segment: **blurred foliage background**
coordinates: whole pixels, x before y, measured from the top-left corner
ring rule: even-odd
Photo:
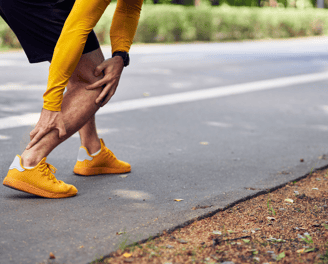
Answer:
[[[138,28],[134,41],[138,43],[164,43],[206,41],[227,41],[251,39],[289,38],[293,37],[326,35],[328,31],[328,10],[324,8],[316,8],[316,0],[145,0],[142,10]],[[112,18],[116,5],[114,0],[107,9],[95,28],[96,33],[101,44],[110,44],[109,32]],[[13,33],[0,17],[0,48],[19,48],[20,44]],[[325,0],[325,6],[328,6],[328,0]]]

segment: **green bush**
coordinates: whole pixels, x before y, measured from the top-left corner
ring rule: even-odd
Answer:
[[[226,5],[222,5],[218,7],[212,7],[208,5],[202,5],[199,7],[175,5],[145,5],[144,4],[134,42],[147,43],[163,43],[201,41],[218,41],[271,38],[284,38],[306,36],[324,35],[328,33],[328,10],[312,8],[301,8],[239,7],[233,7]],[[110,44],[109,32],[112,18],[115,8],[115,4],[109,6],[95,28],[96,33],[101,44]],[[7,25],[0,18],[0,46],[4,47],[18,47],[19,43]]]
[[[150,8],[146,6],[143,11],[148,14],[141,17],[139,22],[138,29],[135,39],[136,42],[152,43],[155,42],[174,42],[183,40],[182,33],[187,31],[186,19],[185,15],[183,11],[184,7],[180,6],[164,5],[155,5]],[[170,14],[169,16],[166,14]]]
[[[18,48],[21,47],[19,42],[14,34],[4,21],[3,21],[1,17],[0,18],[0,47]]]

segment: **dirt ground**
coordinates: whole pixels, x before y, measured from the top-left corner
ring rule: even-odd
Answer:
[[[163,263],[167,264],[200,263],[222,263],[226,264],[249,263],[328,263],[328,169],[311,173],[306,177],[296,182],[292,182],[281,188],[240,203],[223,211],[218,212],[214,216],[194,222],[187,226],[171,233],[165,233],[156,239],[149,239],[146,243],[127,245],[122,242],[118,251],[105,258],[93,261],[92,264],[109,263]],[[125,234],[118,234],[123,238]]]

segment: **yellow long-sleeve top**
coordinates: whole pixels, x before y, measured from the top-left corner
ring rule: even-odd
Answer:
[[[66,21],[58,41],[56,45],[49,70],[47,90],[43,96],[44,101],[43,108],[52,111],[61,111],[61,106],[63,98],[63,93],[65,88],[79,61],[84,49],[85,44],[89,34],[101,17],[111,0],[76,0],[76,1]],[[124,51],[128,52],[132,43],[137,27],[140,15],[143,0],[118,0],[110,31],[110,36],[112,48],[112,52],[119,51]]]

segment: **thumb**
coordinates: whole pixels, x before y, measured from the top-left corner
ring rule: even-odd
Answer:
[[[103,63],[102,63],[101,64],[97,66],[94,72],[94,75],[97,77],[100,75],[105,68],[105,64]]]

